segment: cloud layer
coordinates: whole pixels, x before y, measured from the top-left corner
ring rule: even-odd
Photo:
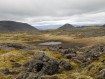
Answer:
[[[0,0],[0,20],[13,20],[18,21],[25,22],[29,23],[33,25],[47,25],[54,24],[52,25],[59,24],[69,23],[74,24],[81,24],[86,23],[84,24],[94,23],[98,24],[99,23],[104,23],[105,21],[105,0]]]

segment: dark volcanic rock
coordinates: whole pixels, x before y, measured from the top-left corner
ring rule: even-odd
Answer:
[[[26,79],[29,75],[31,73],[27,72],[23,74],[19,74],[19,76],[15,79]]]
[[[60,61],[60,63],[59,63],[61,67],[62,67],[66,70],[71,70],[72,68],[72,66],[68,63],[65,61]]]
[[[73,49],[59,49],[59,52],[65,57],[69,59],[71,59],[71,58],[76,56],[76,51]]]
[[[31,62],[30,61],[27,67],[28,68],[27,71],[29,72],[33,72],[37,73],[40,72],[38,73],[42,72],[40,73],[51,75],[57,73],[59,69],[59,65],[58,62],[52,59],[51,58],[48,62],[44,62],[40,60],[36,60]]]
[[[16,49],[24,49],[26,47],[21,45],[21,44],[12,43],[8,43],[7,45],[8,47],[12,47]]]
[[[84,51],[84,57],[86,58],[90,58],[92,60],[98,60],[98,57],[103,54],[105,54],[104,51],[105,53],[105,44],[98,44],[100,45],[91,46],[93,47],[86,48],[82,51]]]
[[[36,59],[39,60],[44,61],[42,62],[47,62],[51,59],[43,53],[38,53],[40,54],[36,55]]]
[[[10,74],[10,72],[8,68],[4,68],[6,69],[1,70],[2,73],[8,75],[6,74]]]
[[[36,55],[35,59],[30,60],[30,61],[23,65],[23,71],[30,72],[29,74],[30,76],[30,73],[36,73],[34,75],[36,78],[33,79],[39,79],[37,77],[41,77],[41,75],[47,74],[48,75],[52,75],[58,72],[59,70],[59,63],[55,60],[51,58],[50,58],[43,53],[41,54]],[[16,78],[18,79],[22,79],[20,78],[25,79],[27,78],[27,74],[25,78],[23,78],[23,75],[25,76],[25,73],[23,74],[20,76]]]
[[[49,75],[52,75],[58,72],[59,68],[59,65],[57,61],[52,59],[51,58],[48,62],[47,64],[46,62],[45,68],[42,70],[45,70],[45,73]]]
[[[19,49],[17,50],[21,49],[25,49],[26,47],[20,44],[14,43],[0,43],[0,48],[4,50],[5,50],[9,51],[7,50]]]
[[[43,53],[37,53],[39,54],[35,55],[35,57],[31,60],[26,63],[22,66],[21,67],[20,71],[21,69],[21,71],[19,75],[18,75],[16,79],[42,79],[40,78],[44,75],[52,75],[57,73],[63,69],[60,68],[63,68],[64,72],[66,70],[67,71],[72,69],[72,66],[68,63],[65,61],[60,61],[60,62],[55,59],[51,58],[47,56]],[[56,78],[57,77],[54,77],[50,79]]]

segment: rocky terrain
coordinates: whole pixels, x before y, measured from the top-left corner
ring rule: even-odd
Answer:
[[[98,26],[76,27],[72,27],[71,25],[72,30],[60,30],[62,29],[37,32],[27,33],[29,32],[18,32],[0,33],[0,79],[105,79],[105,34],[104,27],[102,26]],[[61,42],[61,44],[55,45],[40,45],[40,43],[44,43],[45,42]],[[67,27],[69,27],[68,24]]]

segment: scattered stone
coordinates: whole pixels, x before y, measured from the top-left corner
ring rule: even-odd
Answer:
[[[61,62],[59,63],[61,67],[62,67],[66,70],[71,70],[72,68],[72,66],[68,63],[67,62],[62,60],[63,61],[59,61]]]
[[[0,48],[7,51],[9,50],[18,49],[19,50],[20,49],[24,49],[26,47],[20,44],[14,43],[0,43]]]
[[[59,52],[65,57],[69,59],[71,59],[71,58],[76,56],[76,51],[73,49],[69,49],[71,48],[67,49],[59,49]]]
[[[1,70],[2,73],[8,75],[6,74],[10,74],[10,72],[8,68],[4,68],[6,69]]]
[[[8,47],[12,47],[16,49],[24,49],[25,47],[20,44],[12,43],[8,43],[7,45]]]
[[[59,64],[56,60],[52,59],[51,59],[47,62],[49,63],[46,63],[44,68],[43,69],[45,73],[45,74],[52,75],[58,72],[59,68]]]
[[[68,58],[66,59],[72,59],[70,58],[75,57],[75,54],[71,54],[73,53],[69,54],[65,54],[64,57]]]
[[[23,65],[24,66],[20,68],[24,70],[22,71],[26,70],[24,71],[29,72],[28,75],[29,73],[28,77],[26,74],[23,74],[23,75],[16,78],[19,79],[21,78],[20,77],[22,78],[20,79],[24,79],[28,78],[30,74],[31,75],[34,75],[31,73],[34,73],[35,78],[31,78],[34,79],[39,79],[36,77],[40,77],[45,74],[50,75],[56,74],[59,70],[59,63],[54,59],[50,58],[44,54],[42,53],[43,54],[36,55],[36,57]]]
[[[20,67],[22,65],[20,64],[15,62],[13,63],[12,64],[13,69],[15,67]]]

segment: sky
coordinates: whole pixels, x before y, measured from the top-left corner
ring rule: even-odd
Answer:
[[[50,25],[61,25],[67,23],[74,24],[74,25],[91,24],[105,24],[105,0],[0,0],[0,21],[3,20],[9,20],[23,22],[28,23],[34,26],[42,26],[46,28],[50,28]]]

